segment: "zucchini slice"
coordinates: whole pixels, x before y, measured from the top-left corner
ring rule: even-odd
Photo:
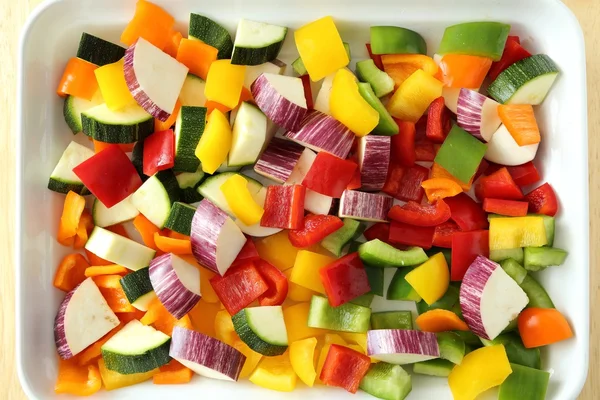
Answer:
[[[94,151],[73,141],[66,148],[49,178],[48,189],[57,192],[67,194],[70,190],[83,196],[91,193],[87,189],[77,175],[73,172],[73,168],[95,155]]]
[[[199,14],[191,13],[188,35],[190,39],[199,40],[218,49],[218,59],[226,59],[230,58],[233,50],[233,43],[230,34],[223,26],[208,18]]]
[[[233,175],[237,173],[234,172],[226,172],[211,176],[202,182],[198,188],[198,193],[209,200],[218,207],[233,217],[233,212],[229,206],[225,197],[220,189],[222,184]],[[257,181],[244,175],[243,177],[248,181],[248,189],[253,196],[258,194],[263,186]]]
[[[117,62],[125,56],[125,48],[85,32],[83,32],[80,41],[77,53],[77,57],[84,60],[97,65],[100,66]]]
[[[206,82],[198,76],[188,73],[183,85],[182,89],[179,95],[179,99],[182,106],[187,106],[204,107],[207,99],[204,94],[204,90]]]
[[[82,112],[82,130],[86,135],[91,137],[96,140],[109,143],[132,143],[144,139],[154,132],[154,118],[138,105],[133,105],[117,111],[110,110],[105,103]]]
[[[147,267],[156,254],[156,251],[132,240],[119,235],[100,227],[95,226],[84,248],[102,258],[115,264],[121,265],[134,271]]]
[[[94,221],[94,225],[102,227],[110,226],[134,219],[140,213],[131,201],[131,196],[129,196],[109,209],[97,198],[94,201],[92,209],[92,216]]]
[[[258,65],[269,62],[276,59],[280,51],[289,28],[245,19],[241,19],[238,25],[231,61],[232,64],[245,65]]]
[[[172,230],[185,235],[190,236],[191,234],[191,226],[194,215],[196,211],[196,208],[187,204],[180,202],[175,202],[172,207],[168,218],[165,224],[165,227]]]
[[[147,218],[155,225],[161,229],[163,228],[170,214],[173,203],[179,200],[180,194],[179,186],[176,177],[171,170],[163,170],[149,178],[131,197],[133,205]]]
[[[240,106],[232,130],[232,145],[229,153],[227,162],[228,166],[234,167],[250,165],[255,163],[259,157],[266,144],[269,140],[267,118],[263,112],[256,106],[247,102],[243,102]]]
[[[66,96],[63,107],[63,113],[66,123],[74,134],[76,134],[83,131],[82,122],[82,113],[103,103],[104,101],[100,90],[97,90],[91,100],[84,99],[73,96]]]
[[[246,308],[240,311],[231,318],[236,332],[242,341],[248,345],[251,349],[266,356],[275,356],[283,354],[288,349],[288,342],[287,333],[281,306],[265,306],[259,307]]]
[[[195,150],[204,131],[206,123],[206,115],[207,109],[204,107],[182,106],[176,121],[175,138],[175,163],[173,169],[176,172],[196,172],[200,165],[199,160],[195,154]]]
[[[129,302],[136,308],[141,311],[147,311],[149,305],[156,297],[156,296],[149,277],[149,268],[147,267],[128,274],[122,278],[121,277],[120,283],[125,294]]]

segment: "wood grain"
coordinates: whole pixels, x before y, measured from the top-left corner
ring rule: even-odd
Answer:
[[[2,398],[14,400],[26,398],[21,389],[16,373],[14,347],[14,257],[13,253],[14,211],[14,199],[10,194],[14,192],[15,180],[15,154],[16,114],[16,69],[19,32],[29,13],[42,0],[0,0],[0,54],[3,61],[0,70],[0,107],[5,115],[0,122],[0,155],[0,193],[4,194],[0,199],[0,220],[5,224],[0,231],[0,248],[4,250],[0,255],[0,264],[2,268],[2,278],[0,278],[0,303],[2,310],[0,317],[0,390]],[[579,19],[585,35],[587,58],[587,72],[589,108],[589,160],[590,204],[600,205],[600,132],[600,41],[598,33],[600,29],[600,0],[564,0]],[[600,392],[600,381],[594,378],[600,376],[600,322],[592,316],[600,314],[600,277],[598,244],[600,240],[598,227],[600,220],[600,208],[592,207],[590,211],[590,243],[592,243],[590,256],[591,323],[590,366],[587,383],[579,399],[588,400],[597,399]]]

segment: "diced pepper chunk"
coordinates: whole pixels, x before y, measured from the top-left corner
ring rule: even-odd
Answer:
[[[316,82],[329,75],[346,66],[350,61],[345,49],[339,33],[331,16],[327,16],[302,26],[294,32],[294,36],[296,45],[301,58],[312,81]]]
[[[215,110],[208,116],[206,126],[203,134],[196,148],[195,154],[201,162],[202,168],[205,173],[213,174],[226,159],[231,147],[232,139],[232,132],[231,127],[227,118],[220,110]]]
[[[443,143],[452,128],[451,113],[446,106],[444,97],[439,97],[432,102],[429,108],[427,116],[426,135],[427,139],[428,139],[435,143]]]
[[[420,54],[389,54],[389,55],[380,55],[383,66],[383,69],[394,81],[396,89],[409,77],[416,71],[420,69],[433,76],[437,73],[438,67],[434,60],[430,57]]]
[[[423,182],[421,186],[425,189],[426,196],[429,202],[432,203],[437,201],[448,197],[452,197],[458,194],[463,192],[463,190],[459,184],[453,179],[443,178],[431,178]]]
[[[278,269],[264,260],[258,260],[255,264],[258,271],[261,276],[266,283],[268,287],[267,291],[260,295],[258,299],[260,306],[274,306],[283,304],[288,294],[288,278]]]
[[[320,336],[328,332],[326,329],[313,328],[308,326],[308,318],[310,307],[310,303],[300,303],[295,305],[283,308],[283,312],[285,324],[288,336],[288,341],[292,343],[298,340],[307,338]]]
[[[307,188],[330,197],[340,198],[342,194],[352,179],[357,168],[357,164],[351,161],[342,159],[326,152],[320,152],[317,155],[310,169],[301,184]]]
[[[330,346],[322,371],[320,374],[320,378],[323,383],[329,386],[335,386],[343,388],[351,393],[356,393],[358,389],[360,382],[369,369],[371,362],[370,358],[365,355],[341,345],[334,344]]]
[[[431,170],[431,178],[435,178],[450,179],[457,183],[464,191],[470,191],[474,177],[467,183],[461,181],[456,178],[437,163],[433,163]]]
[[[246,65],[232,65],[230,60],[218,60],[213,62],[210,66],[206,80],[205,91],[205,95],[208,100],[217,102],[232,109],[238,105],[245,77]]]
[[[188,383],[191,381],[193,374],[192,370],[184,366],[175,360],[172,361],[158,369],[161,371],[153,376],[153,383],[161,385],[164,384],[183,384]]]
[[[306,288],[322,294],[326,293],[322,282],[319,276],[319,271],[321,268],[334,262],[334,258],[323,255],[305,250],[300,250],[297,254],[293,270],[290,277],[290,281]]]
[[[555,216],[558,210],[558,201],[555,193],[551,185],[546,183],[528,193],[525,197],[529,204],[529,212],[538,214],[542,214],[550,216]]]
[[[138,0],[134,17],[126,27],[121,36],[120,41],[128,46],[134,43],[141,37],[162,50],[166,47],[168,42],[171,38],[171,34],[175,19],[163,9],[157,5],[145,0]]]
[[[512,200],[519,200],[523,199],[523,195],[521,189],[517,186],[506,167],[504,167],[489,175],[481,177],[476,184],[475,191],[476,196],[481,200],[485,198],[492,198]]]
[[[515,217],[526,216],[529,205],[529,202],[509,200],[499,199],[485,198],[483,204],[483,208],[485,212],[496,214]]]
[[[308,387],[313,387],[317,375],[315,366],[314,364],[315,352],[317,344],[317,339],[313,337],[292,342],[289,347],[289,353],[291,365],[298,376]]]
[[[353,252],[320,269],[319,272],[325,291],[331,305],[335,307],[350,301],[371,291],[371,289],[366,271],[362,262],[357,252]]]
[[[304,248],[314,245],[322,241],[326,237],[343,227],[344,223],[340,218],[330,215],[307,215],[304,220],[304,226],[302,229],[289,231],[289,237],[290,241],[295,247]]]
[[[240,340],[235,330],[232,320],[231,316],[227,310],[220,310],[216,315],[214,321],[214,329],[216,338],[225,343],[231,346],[233,346],[236,341]]]
[[[502,56],[499,61],[492,63],[488,76],[492,81],[496,79],[500,73],[513,64],[523,59],[531,56],[531,54],[521,46],[518,36],[508,36]]]
[[[442,57],[439,64],[439,72],[438,76],[443,83],[445,87],[456,88],[479,88],[482,84],[492,64],[492,59],[490,58],[471,55],[447,54]]]
[[[461,128],[455,125],[450,132],[438,152],[435,158],[435,163],[437,163],[457,179],[464,183],[468,183],[476,173],[486,151],[487,145],[481,142]]]
[[[306,192],[306,187],[299,185],[284,185],[280,186],[274,185],[268,187],[264,207],[264,213],[260,222],[261,226],[285,229],[302,229],[304,225],[304,203]]]
[[[149,136],[144,140],[143,155],[143,171],[146,176],[151,176],[160,171],[174,167],[175,155],[175,137],[172,130],[170,129],[160,132],[156,132]]]
[[[414,269],[405,276],[405,279],[425,301],[429,306],[441,298],[447,291],[449,284],[449,269],[444,254],[440,252],[429,258],[429,260]]]
[[[413,74],[408,77],[396,91],[388,103],[387,108],[391,115],[402,120],[413,122],[417,122],[425,112],[431,103],[442,95],[442,83],[421,69],[417,69]]]
[[[410,246],[418,246],[427,249],[431,248],[435,231],[435,227],[427,227],[411,225],[395,221],[391,222],[389,232],[389,242],[395,244],[400,244]]]
[[[54,278],[53,285],[57,288],[66,292],[71,291],[86,279],[85,271],[89,268],[89,264],[81,254],[75,253],[66,256],[62,259],[56,271]]]
[[[455,233],[452,237],[451,276],[451,281],[461,281],[469,267],[478,255],[489,257],[489,231],[485,230],[462,232]]]
[[[257,385],[269,389],[284,392],[290,392],[294,390],[297,382],[297,376],[292,367],[289,357],[289,353],[286,353],[280,356],[272,357],[263,357],[254,371],[250,376],[250,381]]]
[[[220,189],[224,196],[229,206],[232,210],[235,216],[247,225],[253,225],[257,223],[261,220],[264,210],[254,199],[248,188],[248,182],[241,174],[234,174],[221,185]]]
[[[130,92],[124,77],[124,60],[119,60],[119,61],[111,64],[107,64],[95,70],[95,75],[104,101],[109,109],[114,110],[118,110],[128,106],[137,104]]]
[[[260,260],[260,256],[254,243],[251,238],[247,238],[246,242],[238,254],[238,255],[232,264],[231,267],[244,264],[248,262],[252,262]],[[202,296],[204,297],[204,292],[202,292]]]
[[[427,179],[429,174],[429,170],[421,165],[416,164],[410,167],[404,167],[392,161],[389,166],[385,185],[381,191],[397,199],[404,201],[412,201],[421,202],[424,192],[424,190],[421,185],[423,181]]]
[[[454,234],[461,231],[460,227],[453,221],[450,220],[435,227],[433,239],[433,246],[445,248],[452,248],[452,238]]]
[[[244,265],[234,267],[229,269],[224,276],[216,276],[211,279],[210,282],[217,295],[230,315],[234,315],[242,309],[246,307],[268,290],[268,286],[252,262]]]
[[[283,271],[293,268],[299,249],[292,245],[289,239],[287,231],[283,231],[267,237],[256,239],[255,242],[256,247],[261,259],[266,261]]]
[[[211,65],[217,60],[218,49],[200,41],[183,38],[180,43],[177,52],[176,59],[183,64],[188,67],[190,73],[195,75],[208,82],[207,79]]]
[[[242,369],[239,376],[239,379],[243,379],[249,377],[256,367],[262,358],[262,354],[256,352],[249,348],[248,345],[241,340],[240,339],[236,339],[233,345],[236,349],[246,356],[246,360]]]
[[[379,113],[363,98],[358,89],[357,78],[348,70],[343,68],[338,70],[334,78],[329,102],[331,115],[347,127],[358,136],[364,136],[370,133],[379,123]]]
[[[451,214],[451,218],[459,226],[462,231],[469,231],[487,229],[488,223],[486,213],[483,211],[482,206],[465,193],[462,193],[455,196],[444,199],[445,203],[450,207]]]
[[[573,333],[569,324],[565,317],[557,310],[553,308],[527,308],[521,312],[518,318],[518,327],[523,343],[526,348],[532,348],[549,345],[572,337]]]
[[[498,114],[501,120],[515,141],[519,146],[523,146],[540,143],[541,138],[540,133],[532,105],[528,104],[502,104],[498,106]]]
[[[500,218],[494,218],[490,220],[489,241],[489,249],[494,250],[511,249],[523,247],[539,247],[547,244],[546,231],[543,218],[538,216],[530,216],[526,217]]]
[[[65,68],[57,89],[57,94],[62,97],[70,95],[88,100],[92,99],[98,89],[98,84],[95,75],[95,71],[98,67],[98,66],[82,59],[75,57],[70,59]]]
[[[160,371],[159,368],[143,373],[129,374],[121,374],[115,371],[110,370],[106,367],[103,359],[98,360],[98,366],[101,377],[101,383],[103,383],[106,390],[109,391],[134,385],[152,379],[154,375]]]
[[[411,201],[403,206],[394,205],[388,214],[389,219],[407,224],[425,227],[434,227],[448,220],[451,216],[451,212],[449,207],[444,200],[439,200],[433,205],[424,205]]]
[[[415,164],[416,158],[415,148],[416,128],[414,123],[399,120],[395,120],[399,127],[399,132],[391,137],[391,159],[398,164],[407,167],[411,167]]]

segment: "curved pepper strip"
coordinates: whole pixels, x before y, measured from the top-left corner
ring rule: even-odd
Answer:
[[[59,368],[58,377],[54,389],[55,393],[60,394],[64,393],[79,396],[89,396],[100,390],[102,385],[102,379],[98,367],[94,365],[83,366],[79,366],[76,358],[72,358],[68,360],[59,359]]]
[[[183,384],[188,383],[191,381],[193,374],[192,370],[184,366],[178,362],[174,360],[165,365],[160,367],[158,373],[153,376],[153,384]]]
[[[416,130],[415,123],[399,120],[395,120],[399,127],[399,131],[398,134],[391,136],[391,157],[394,162],[406,167],[411,167],[415,164],[416,158],[415,146]]]
[[[427,139],[435,143],[443,143],[452,127],[451,113],[446,106],[444,97],[442,96],[432,102],[429,108],[427,116],[426,135]]]
[[[455,233],[452,237],[451,270],[451,281],[461,281],[470,266],[478,255],[489,257],[489,239],[490,235],[488,230],[477,230],[479,231],[459,232]]]
[[[221,310],[221,305],[218,303],[209,303],[202,297],[198,303],[190,311],[187,315],[188,315],[195,330],[208,336],[215,337],[216,334],[215,329],[215,324],[216,316]]]
[[[274,306],[283,304],[288,294],[288,278],[278,269],[264,260],[258,260],[255,264],[256,268],[268,287],[267,291],[258,297],[259,305],[262,306]]]
[[[98,66],[77,57],[73,57],[68,61],[57,89],[57,94],[62,97],[70,95],[88,100],[91,100],[98,89],[98,84],[96,79],[95,72]]]
[[[92,278],[94,282],[98,287],[101,293],[106,300],[110,308],[115,312],[133,312],[136,310],[128,300],[122,288],[120,281],[122,277],[121,275],[100,275]]]
[[[193,329],[192,322],[188,315],[186,315],[182,318],[178,320],[173,317],[166,309],[158,298],[156,298],[148,305],[148,310],[140,320],[144,325],[153,325],[158,330],[170,336],[175,326],[179,326],[188,329]]]
[[[389,242],[393,244],[401,245],[422,247],[424,249],[428,249],[432,247],[433,240],[435,231],[435,227],[426,227],[411,225],[396,221],[392,221],[390,225],[389,236]]]
[[[435,227],[433,239],[433,246],[445,248],[452,248],[452,237],[454,233],[461,232],[460,227],[453,221],[449,220]]]
[[[309,215],[305,217],[303,229],[295,230],[290,230],[288,235],[289,239],[293,246],[303,248],[319,243],[326,237],[344,226],[343,221],[337,217],[329,215]]]
[[[450,219],[451,215],[450,207],[443,200],[438,200],[435,205],[422,205],[413,201],[409,201],[405,206],[394,205],[388,214],[388,217],[392,220],[408,224],[423,227],[434,227]]]
[[[458,194],[464,192],[461,186],[453,180],[445,178],[430,178],[429,180],[423,181],[421,185],[424,189],[429,202],[432,203],[443,199],[448,197],[452,197]]]
[[[449,385],[455,400],[473,400],[481,393],[493,387],[500,385],[511,374],[512,370],[503,345],[495,345],[478,349],[466,355],[460,365],[454,367],[448,378]]]
[[[309,387],[313,387],[317,374],[314,362],[315,351],[317,344],[317,339],[313,337],[312,338],[308,338],[291,343],[289,347],[289,354],[292,367],[300,379]]]
[[[80,254],[76,253],[65,256],[60,262],[55,274],[53,285],[57,288],[66,292],[71,291],[87,278],[85,272],[89,265],[85,258]]]
[[[73,246],[75,237],[78,232],[79,223],[85,207],[85,198],[72,191],[69,191],[66,196],[64,202],[63,209],[59,224],[57,236],[57,241],[61,244],[67,246]]]

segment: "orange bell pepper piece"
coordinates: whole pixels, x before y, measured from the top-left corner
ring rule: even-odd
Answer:
[[[205,103],[205,107],[207,108],[207,117],[213,110],[217,109],[222,112],[226,113],[232,110],[231,109],[219,103],[209,100],[208,99]]]
[[[63,211],[60,220],[57,237],[58,242],[67,246],[72,246],[79,226],[79,222],[85,207],[85,198],[70,190],[66,195],[63,207]]]
[[[138,310],[137,309],[133,312],[121,313],[115,313],[119,319],[121,323],[120,327],[121,326],[125,326],[125,325],[133,320],[140,320],[144,317],[145,313],[144,311]]]
[[[547,345],[571,338],[573,334],[572,330],[567,320],[558,310],[551,308],[527,308],[521,312],[518,318],[518,329],[524,345],[527,348],[533,348]]]
[[[215,337],[215,318],[221,307],[220,303],[215,303],[213,304],[206,301],[202,298],[194,308],[188,314],[195,330],[211,337]]]
[[[439,80],[443,82],[445,87],[458,88],[479,88],[483,82],[492,64],[492,60],[489,58],[469,55],[449,54],[444,55],[439,64],[439,70],[436,76]]]
[[[130,272],[128,269],[122,266],[118,265],[107,265],[103,266],[92,266],[88,267],[85,271],[85,277],[92,277],[104,275],[124,275]]]
[[[454,313],[448,310],[442,309],[436,309],[425,312],[417,317],[416,322],[420,330],[427,332],[434,332],[434,333],[453,330],[464,331],[468,331],[469,329],[468,325],[463,321]]]
[[[65,68],[57,89],[57,94],[62,97],[70,95],[88,100],[90,101],[98,89],[98,84],[94,72],[98,67],[98,66],[82,59],[75,57],[70,59]]]
[[[190,236],[185,235],[175,231],[167,229],[163,229],[167,231],[167,236],[170,238],[184,240],[190,240]]]
[[[189,72],[199,77],[204,80],[206,80],[211,63],[217,59],[218,49],[211,46],[200,41],[183,38],[180,43],[177,52],[176,59],[189,68]]]
[[[136,310],[129,302],[124,292],[120,283],[121,275],[100,275],[92,278],[100,290],[101,293],[106,300],[110,308],[115,312],[133,312]]]
[[[431,171],[431,178],[440,178],[452,180],[456,183],[461,187],[463,191],[469,191],[472,185],[473,178],[467,183],[462,182],[457,179],[437,163],[433,163]]]
[[[502,104],[498,106],[498,112],[500,119],[519,146],[531,145],[539,143],[541,139],[540,133],[532,105],[528,104],[514,104],[506,105]]]
[[[101,376],[97,365],[89,365],[86,367],[79,366],[76,358],[72,358],[68,360],[59,359],[59,370],[57,379],[54,390],[58,394],[70,394],[78,396],[89,396],[99,391],[102,386]]]
[[[59,289],[67,292],[71,291],[86,279],[85,272],[89,266],[88,261],[80,254],[76,253],[65,256],[61,261],[56,271],[53,283],[54,286]]]
[[[86,244],[90,234],[94,227],[93,217],[88,210],[84,209],[80,219],[76,235],[74,239],[74,249],[82,249]]]
[[[161,237],[160,232],[154,232],[154,241],[157,248],[166,253],[171,253],[180,255],[183,254],[192,254],[191,240],[187,240],[178,239],[162,236]]]
[[[89,260],[89,265],[94,266],[102,266],[111,264],[112,263],[106,260],[105,260],[86,249],[84,249],[87,257],[87,260]]]
[[[463,190],[460,185],[453,180],[446,178],[431,178],[422,182],[421,185],[425,190],[426,196],[427,194],[428,201],[432,203],[438,200],[448,197],[452,197],[462,192]]]
[[[84,366],[89,364],[97,360],[97,358],[101,356],[101,347],[111,338],[118,332],[119,332],[124,325],[122,322],[121,324],[116,327],[100,339],[88,347],[81,353],[77,357],[79,366]]]
[[[179,32],[172,29],[171,34],[169,38],[170,39],[167,43],[164,49],[164,52],[168,54],[172,57],[175,58],[181,41],[183,37],[183,35]]]
[[[140,320],[144,325],[153,325],[155,329],[159,330],[167,335],[171,336],[175,325],[189,329],[194,329],[190,318],[187,314],[182,318],[178,320],[171,315],[162,304],[158,298],[155,298],[150,304],[146,313]]]
[[[162,8],[150,2],[143,0],[139,0],[136,6],[135,15],[123,32],[120,38],[121,42],[129,46],[136,42],[138,38],[142,37],[155,46],[163,50],[171,39],[171,34],[175,19]]]
[[[98,141],[94,139],[92,139],[93,141],[95,154],[100,152],[106,148],[112,145],[114,145],[113,143],[109,143]],[[126,153],[132,152],[135,145],[135,143],[122,143],[117,145]]]
[[[397,54],[393,55],[382,55],[381,58],[384,70],[394,81],[395,90],[411,75],[418,69],[421,69],[433,76],[438,71],[438,67],[432,58],[424,55],[416,54]]]
[[[160,229],[156,226],[142,214],[140,214],[133,219],[133,224],[136,229],[140,234],[145,245],[146,246],[155,250],[159,250],[155,243],[154,236],[155,238],[155,233],[160,232]]]
[[[166,121],[162,121],[156,118],[154,120],[154,132],[161,132],[170,129],[175,123],[181,108],[181,103],[178,98],[174,110]]]
[[[182,384],[189,383],[194,373],[188,368],[184,366],[180,363],[174,360],[165,365],[160,368],[160,372],[153,376],[153,384]]]

